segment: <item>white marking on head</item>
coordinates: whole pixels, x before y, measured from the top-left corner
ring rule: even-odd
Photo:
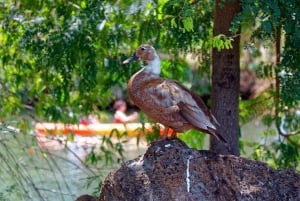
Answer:
[[[135,53],[139,60],[147,62],[147,64],[149,65],[145,66],[145,70],[155,74],[158,75],[160,74],[161,70],[161,63],[160,59],[155,50],[151,45],[147,45],[141,45],[136,51],[136,53]]]

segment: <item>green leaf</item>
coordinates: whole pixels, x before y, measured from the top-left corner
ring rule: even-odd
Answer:
[[[192,17],[187,17],[183,19],[184,30],[190,32],[194,30],[193,20]]]
[[[173,28],[177,28],[177,24],[174,17],[173,19],[172,17],[171,22],[171,27]]]

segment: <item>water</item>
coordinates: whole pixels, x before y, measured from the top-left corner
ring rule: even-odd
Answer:
[[[102,163],[98,163],[94,165],[85,165],[84,160],[86,156],[90,151],[93,146],[101,143],[101,137],[76,137],[73,142],[63,143],[62,138],[58,140],[53,140],[39,139],[39,144],[34,136],[30,136],[17,133],[0,133],[0,157],[1,161],[0,166],[0,177],[3,182],[0,186],[0,201],[11,200],[38,201],[44,200],[47,201],[59,200],[72,201],[81,194],[91,194],[98,195],[99,185],[104,177],[112,170],[117,168],[120,164],[114,163],[107,165]],[[138,148],[135,139],[130,139],[124,146],[126,154],[126,159],[130,159],[134,158],[145,151],[146,147],[145,143],[140,144]]]

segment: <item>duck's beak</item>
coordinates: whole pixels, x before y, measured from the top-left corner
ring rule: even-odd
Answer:
[[[138,56],[137,58],[136,53],[134,53],[131,57],[122,62],[123,64],[127,64],[134,61],[138,59]]]

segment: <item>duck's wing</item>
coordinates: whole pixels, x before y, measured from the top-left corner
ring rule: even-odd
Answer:
[[[216,118],[214,116],[204,102],[201,97],[192,91],[190,90],[186,87],[180,84],[179,82],[175,81],[177,85],[180,85],[182,89],[186,91],[192,96],[193,100],[197,103],[198,107],[202,109],[202,110],[205,114],[208,119],[210,119],[210,120],[214,125],[215,126],[219,127],[220,125]]]
[[[191,124],[196,127],[202,128],[204,130],[208,127],[215,129],[215,125],[212,123],[210,121],[209,111],[206,106],[203,102],[200,97],[198,97],[185,87],[176,81],[163,79],[164,78],[155,78],[143,83],[141,86],[142,91],[144,91],[144,94],[148,94],[144,104],[152,107],[152,109],[160,112],[160,118],[163,120],[177,121],[181,119],[182,123],[187,123]],[[195,96],[197,100],[195,100],[193,96]]]
[[[158,77],[159,78],[154,78],[146,81],[141,84],[139,90],[144,97],[143,96],[144,105],[150,106],[153,110],[155,109],[163,113],[164,113],[164,111],[168,112],[168,109],[172,109],[176,106],[178,109],[177,104],[179,99],[180,100],[183,95],[178,86],[172,82],[168,80]]]
[[[195,107],[195,105],[184,102],[179,102],[178,105],[180,109],[180,114],[189,122],[199,130],[208,133],[212,135],[224,143],[228,143],[227,142],[220,133],[217,132],[217,127],[219,127],[220,126],[218,122],[203,101],[201,97],[179,83],[175,81],[178,86],[179,86],[188,93],[192,96],[192,98],[196,103],[198,107]]]
[[[180,102],[178,105],[180,109],[180,113],[188,122],[194,126],[194,128],[203,132],[205,132],[212,135],[221,141],[225,143],[227,143],[225,139],[218,133],[216,128],[208,118],[207,116],[204,117],[202,113],[198,110],[191,106]]]
[[[218,123],[207,107],[199,96],[188,89],[176,81],[164,79],[159,77],[160,78],[155,78],[143,83],[140,88],[145,96],[143,105],[147,105],[147,108],[143,108],[146,114],[150,114],[154,119],[161,123],[164,122],[168,126],[172,128],[179,126],[189,125],[194,128],[207,133],[211,134],[220,140],[226,142],[222,136],[216,132],[217,128],[216,127]]]

